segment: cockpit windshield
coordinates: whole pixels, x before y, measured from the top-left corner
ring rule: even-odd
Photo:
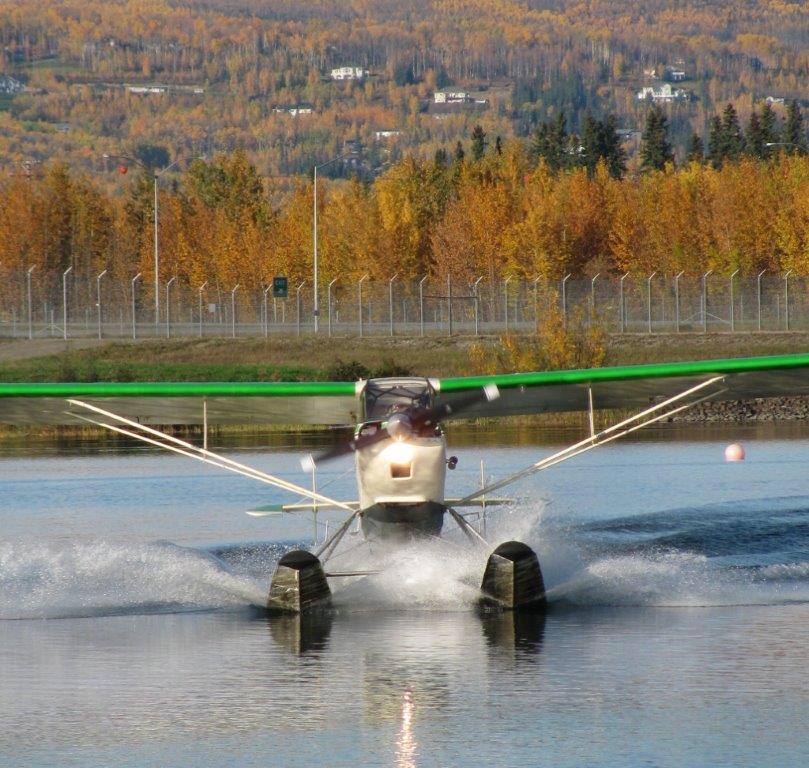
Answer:
[[[382,420],[394,413],[414,407],[421,409],[426,409],[432,406],[434,390],[427,379],[421,378],[402,378],[404,379],[370,380],[366,383],[363,394],[366,421]]]

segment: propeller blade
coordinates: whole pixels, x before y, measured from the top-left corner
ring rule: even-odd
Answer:
[[[390,438],[389,433],[384,429],[380,429],[372,435],[360,436],[351,440],[346,443],[338,444],[327,449],[314,456],[309,455],[301,462],[304,470],[311,470],[312,466],[357,451],[374,444]]]
[[[488,384],[479,391],[471,393],[465,397],[457,399],[454,403],[444,403],[414,416],[414,422],[420,425],[438,424],[443,420],[451,416],[457,416],[468,410],[474,406],[484,402],[491,402],[499,397],[499,390],[495,384]]]

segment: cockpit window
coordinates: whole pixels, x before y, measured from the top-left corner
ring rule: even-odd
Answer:
[[[406,410],[412,407],[423,409],[431,407],[433,398],[433,389],[427,379],[408,379],[381,381],[369,380],[366,385],[364,391],[365,419],[370,421],[376,419],[383,420],[393,413]]]

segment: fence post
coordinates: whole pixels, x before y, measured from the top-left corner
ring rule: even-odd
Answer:
[[[73,268],[71,264],[63,273],[63,339],[67,341],[68,335],[67,319],[68,317],[67,290],[67,277]]]
[[[453,318],[452,295],[452,290],[451,275],[447,274],[447,293],[448,315],[448,335],[453,336]]]
[[[703,327],[703,333],[707,333],[707,314],[708,316],[707,307],[707,278],[712,274],[713,270],[708,270],[702,277],[702,305]]]
[[[198,321],[198,335],[201,339],[203,335],[203,293],[209,281],[205,281],[198,287],[198,310],[199,314]]]
[[[474,305],[475,333],[477,337],[479,333],[479,284],[485,278],[482,276],[477,278],[473,285]]]
[[[685,271],[680,271],[675,277],[675,332],[680,333],[680,310],[679,287],[679,281],[684,272]]]
[[[166,339],[170,338],[171,329],[170,324],[170,288],[172,284],[176,279],[176,275],[167,282],[166,287]]]
[[[730,324],[731,332],[735,332],[735,318],[734,295],[734,278],[738,273],[740,269],[736,269],[730,276]]]
[[[792,272],[792,269],[788,269],[784,276],[784,298],[785,304],[784,308],[785,316],[785,331],[790,331],[789,295],[789,277]]]
[[[136,312],[136,282],[142,277],[142,273],[138,272],[131,280],[131,301],[132,323],[132,337],[135,341],[137,337]]]
[[[232,338],[236,339],[236,304],[235,299],[236,291],[240,288],[240,284],[236,284],[231,291],[231,318],[232,334]]]
[[[420,336],[424,337],[425,333],[424,314],[424,302],[423,287],[424,283],[429,277],[425,275],[418,283],[419,293],[419,301],[420,323]]]
[[[102,339],[102,313],[101,290],[101,280],[107,273],[107,269],[104,269],[101,273],[97,275],[96,281],[97,295],[97,335],[98,339]]]
[[[651,298],[651,286],[652,280],[657,273],[655,270],[647,279],[647,331],[650,335],[652,332],[652,321]]]
[[[394,313],[393,290],[393,285],[399,275],[396,272],[389,280],[389,334],[392,338],[394,335]]]
[[[27,286],[27,304],[28,326],[28,336],[29,340],[33,338],[33,324],[32,301],[31,278],[31,274],[35,268],[35,264],[28,269],[26,278]]]
[[[358,317],[359,335],[362,339],[364,330],[363,315],[362,290],[362,285],[365,280],[369,279],[369,275],[365,274],[358,282]]]
[[[328,283],[327,290],[327,298],[328,320],[328,336],[331,337],[332,335],[332,288],[339,278],[335,278],[330,282]]]
[[[562,280],[561,284],[562,290],[562,303],[563,325],[566,329],[567,326],[567,305],[566,284],[571,275],[569,272]]]
[[[534,311],[534,322],[535,330],[538,325],[538,282],[542,279],[541,276],[535,278],[532,282],[533,289]]]
[[[620,279],[619,307],[620,317],[620,332],[624,333],[626,329],[625,295],[624,290],[624,281],[630,275],[627,271]]]
[[[299,336],[301,335],[301,291],[306,282],[304,279],[298,286],[296,290],[296,335]]]
[[[766,269],[760,272],[757,277],[757,317],[758,315],[757,327],[758,331],[762,331],[762,276],[766,273]]]
[[[508,302],[508,287],[511,280],[511,275],[505,279],[503,284],[504,302],[504,312],[505,330],[507,334],[509,330]]]

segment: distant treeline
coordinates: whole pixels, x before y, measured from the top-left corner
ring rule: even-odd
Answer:
[[[693,131],[706,133],[711,116],[730,100],[745,120],[766,99],[805,98],[809,63],[809,4],[802,2],[718,0],[643,0],[639,3],[610,0],[407,0],[194,0],[4,0],[0,5],[0,75],[10,75],[28,88],[0,94],[0,166],[56,157],[98,173],[101,156],[145,142],[165,147],[173,157],[244,148],[263,175],[290,176],[306,172],[313,160],[328,161],[347,140],[361,140],[370,156],[367,169],[409,153],[430,158],[440,146],[452,146],[479,122],[490,136],[527,137],[537,125],[566,113],[569,129],[584,134],[586,115],[617,115],[621,129],[641,129],[650,103],[636,96],[641,88],[670,80],[685,92],[665,105],[679,159]],[[436,109],[434,92],[446,89],[471,93],[470,101]],[[370,71],[362,80],[332,81],[331,68],[356,66]],[[127,85],[166,86],[165,90],[132,92]],[[379,141],[376,132],[397,132]]]
[[[373,278],[436,276],[558,278],[566,274],[677,272],[787,270],[809,274],[809,161],[800,111],[795,105],[786,124],[773,123],[766,108],[742,130],[730,104],[712,125],[704,156],[697,136],[688,161],[674,167],[663,113],[650,112],[643,141],[644,172],[626,176],[613,118],[586,120],[582,137],[570,137],[563,120],[542,124],[529,140],[491,138],[479,127],[452,151],[439,150],[432,159],[403,158],[372,181],[319,181],[319,239],[321,279],[353,279],[367,273]],[[243,151],[193,162],[183,173],[160,179],[160,236],[162,281],[174,276],[194,287],[204,283],[258,289],[279,273],[298,281],[312,275],[312,182],[302,179],[291,193],[279,198],[270,180],[262,179]],[[125,195],[108,195],[96,180],[57,163],[3,178],[0,184],[0,273],[8,286],[35,265],[39,281],[50,279],[56,285],[63,271],[72,265],[75,275],[91,276],[107,268],[111,277],[125,282],[140,270],[149,283],[153,256],[153,178],[150,171],[132,172]]]

